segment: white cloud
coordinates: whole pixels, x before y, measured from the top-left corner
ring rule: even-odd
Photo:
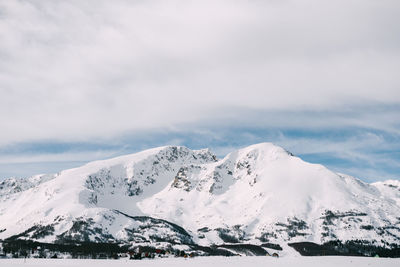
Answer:
[[[235,123],[237,113],[225,114],[224,110],[247,109],[280,111],[293,110],[333,110],[366,103],[399,104],[400,34],[398,13],[400,2],[395,0],[304,1],[151,1],[1,1],[0,9],[0,145],[39,140],[86,140],[96,138],[109,138],[130,131],[174,127],[184,124],[207,120],[223,120]],[[371,121],[367,118],[352,117],[352,121],[344,115],[325,124],[369,124],[375,127],[386,127],[398,132],[391,119],[387,123],[382,119]],[[289,119],[276,122],[272,119],[263,123],[273,123],[285,127],[301,123]],[[241,119],[257,125],[259,117]]]

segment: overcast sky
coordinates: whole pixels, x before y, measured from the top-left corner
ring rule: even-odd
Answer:
[[[400,178],[400,1],[396,0],[296,0],[210,1],[92,0],[62,1],[54,0],[26,1],[0,0],[0,177],[19,176],[53,172],[89,161],[134,152],[151,147],[170,144],[187,146],[195,149],[210,146],[220,157],[237,148],[259,142],[274,142],[306,160],[323,164],[336,171],[350,174],[368,181]]]

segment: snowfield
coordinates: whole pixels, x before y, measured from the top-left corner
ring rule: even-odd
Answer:
[[[400,259],[384,258],[350,257],[329,256],[325,257],[286,257],[282,258],[262,257],[201,257],[190,259],[175,258],[137,261],[131,260],[89,260],[67,259],[14,259],[6,259],[0,260],[0,266],[4,267],[19,266],[83,266],[87,267],[94,266],[98,267],[105,266],[137,266],[144,267],[148,266],[157,267],[178,267],[182,266],[189,267],[206,267],[216,266],[220,267],[259,266],[269,266],[284,267],[288,266],[305,267],[336,267],[340,266],[365,267],[370,266],[389,267],[400,266]]]

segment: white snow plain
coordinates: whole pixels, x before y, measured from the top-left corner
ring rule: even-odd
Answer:
[[[187,267],[209,267],[216,266],[221,267],[252,266],[269,266],[284,267],[288,266],[305,267],[318,267],[322,266],[327,267],[347,266],[358,267],[377,266],[382,267],[386,267],[400,266],[400,259],[386,258],[354,257],[328,256],[323,257],[286,257],[282,258],[262,257],[200,257],[191,259],[175,258],[148,260],[142,260],[138,261],[125,259],[115,260],[96,260],[64,259],[4,259],[0,260],[0,266],[4,267],[21,266],[82,266],[89,267],[94,266],[98,267],[105,266],[109,267],[116,266],[137,266],[144,267],[148,266],[155,267],[178,267],[182,266]]]

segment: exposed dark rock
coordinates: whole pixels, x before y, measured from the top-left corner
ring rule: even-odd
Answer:
[[[146,216],[131,216],[115,209],[114,212],[121,214],[135,221],[140,222],[139,226],[137,228],[129,229],[126,228],[127,232],[130,233],[129,240],[127,241],[146,242],[167,242],[173,244],[194,244],[192,237],[184,228],[175,224],[162,219],[158,219]],[[156,231],[155,232],[167,232],[163,234],[154,235],[150,235],[148,240],[143,234],[151,229]],[[157,231],[161,229],[167,230],[169,231]]]
[[[219,236],[224,242],[229,243],[239,243],[244,240],[245,232],[242,230],[240,225],[237,225],[230,229],[226,228],[218,228],[214,230],[217,231],[217,232]]]
[[[277,230],[279,232],[285,232],[287,233],[289,238],[295,237],[298,236],[304,236],[309,235],[309,233],[301,232],[301,231],[309,229],[306,222],[295,217],[291,219],[289,218],[287,219],[287,223],[278,223],[274,224],[282,228]]]
[[[51,225],[44,225],[46,226],[40,225],[35,225],[31,227],[25,231],[19,234],[11,236],[5,240],[16,240],[22,238],[20,237],[31,239],[39,239],[53,234],[55,229],[54,228],[54,224],[49,224]]]

